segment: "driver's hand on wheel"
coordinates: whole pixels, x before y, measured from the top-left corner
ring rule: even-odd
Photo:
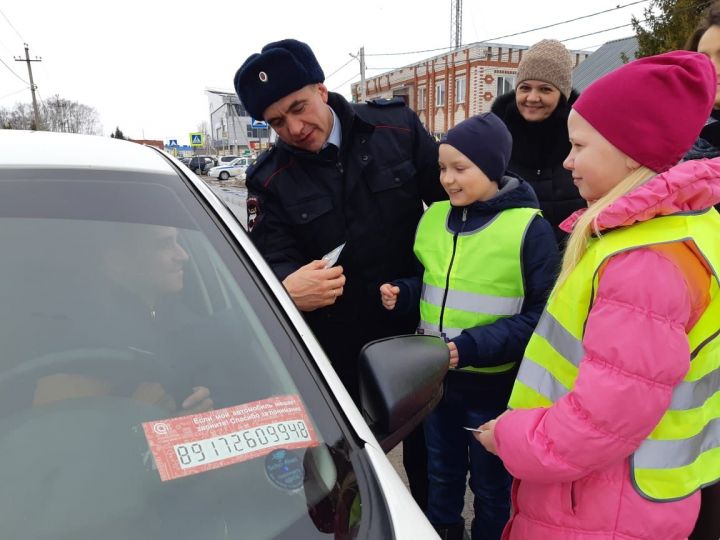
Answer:
[[[210,396],[210,392],[207,387],[199,386],[195,386],[193,390],[192,394],[183,401],[182,408],[184,412],[193,413],[205,412],[212,409],[214,406],[214,402]]]

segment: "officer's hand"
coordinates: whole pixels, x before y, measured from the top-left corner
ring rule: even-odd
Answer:
[[[210,410],[215,406],[210,394],[208,387],[198,386],[193,388],[193,393],[183,401],[182,406],[184,412],[193,413],[205,412]]]
[[[400,292],[400,288],[389,283],[384,283],[386,284],[381,285],[380,290],[381,298],[383,306],[388,310],[392,310],[395,308],[398,296]]]
[[[326,268],[327,261],[321,260],[314,260],[286,277],[282,283],[299,309],[307,312],[334,304],[337,298],[342,295],[345,282],[345,277],[341,266]]]

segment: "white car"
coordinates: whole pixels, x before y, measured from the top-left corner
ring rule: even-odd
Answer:
[[[7,539],[142,540],[312,539],[429,539],[438,537],[383,453],[413,429],[440,397],[448,360],[447,347],[437,338],[409,335],[368,345],[361,356],[362,413],[356,408],[303,318],[234,216],[202,181],[165,152],[126,141],[73,134],[0,130],[0,399],[0,535]]]
[[[227,163],[213,167],[207,173],[209,177],[219,178],[219,180],[226,180],[231,177],[239,177],[244,180],[245,176],[245,172],[251,163],[251,158],[245,157],[239,157]]]

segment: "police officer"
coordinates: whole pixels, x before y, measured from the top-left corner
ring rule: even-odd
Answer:
[[[248,201],[248,227],[251,237],[303,314],[353,398],[358,399],[357,362],[359,350],[368,341],[393,335],[412,333],[417,329],[418,313],[400,317],[383,309],[377,289],[384,282],[416,273],[413,243],[415,230],[425,204],[446,198],[439,181],[437,144],[402,99],[370,101],[366,104],[351,104],[325,87],[323,72],[308,44],[288,39],[266,45],[259,54],[252,54],[238,70],[233,81],[238,95],[251,117],[265,119],[278,135],[278,145],[261,155],[247,173]],[[405,440],[404,452],[405,465],[415,499],[424,506],[425,462],[424,441]],[[323,256],[344,244],[336,265],[328,268]]]

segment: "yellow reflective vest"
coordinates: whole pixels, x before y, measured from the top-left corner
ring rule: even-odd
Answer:
[[[423,283],[420,304],[420,333],[442,336],[447,340],[459,336],[463,329],[486,325],[499,319],[520,313],[524,302],[524,289],[521,252],[526,231],[539,210],[530,208],[515,208],[502,211],[481,228],[467,233],[450,231],[448,224],[451,207],[449,201],[434,203],[424,214],[418,226],[414,248],[415,253],[424,268]],[[480,373],[496,373],[508,371],[514,367],[515,361],[488,368],[462,368],[462,370]],[[463,223],[467,215],[467,209],[463,209]]]
[[[549,407],[573,388],[584,353],[582,342],[586,322],[597,291],[599,270],[610,257],[624,251],[655,245],[677,242],[691,243],[713,273],[709,292],[710,304],[688,333],[690,368],[683,381],[674,389],[671,404],[656,427],[631,457],[631,475],[637,491],[646,498],[659,501],[681,499],[720,478],[720,257],[720,215],[712,208],[702,213],[665,216],[604,233],[601,238],[591,240],[587,252],[565,282],[551,294],[548,304],[528,345],[509,402],[511,409]]]

